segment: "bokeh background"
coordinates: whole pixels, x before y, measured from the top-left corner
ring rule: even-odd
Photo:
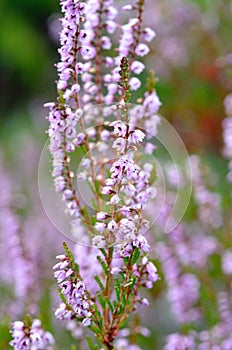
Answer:
[[[45,214],[40,202],[37,185],[37,175],[39,159],[46,139],[46,112],[43,107],[44,103],[55,99],[55,89],[56,71],[54,65],[58,60],[58,25],[59,9],[58,0],[0,0],[0,149],[1,212],[0,249],[0,308],[1,312],[0,349],[8,349],[9,333],[8,335],[9,318],[15,319],[25,312],[25,305],[30,304],[29,312],[39,313],[47,328],[54,332],[60,342],[58,349],[69,349],[65,345],[73,343],[68,332],[60,333],[59,324],[57,331],[52,318],[52,297],[55,293],[50,268],[54,261],[54,257],[60,250],[60,244],[63,238],[50,223]],[[222,156],[223,141],[221,124],[225,114],[222,100],[232,91],[232,0],[147,0],[145,15],[145,22],[156,31],[157,37],[152,44],[151,54],[147,60],[147,67],[154,70],[157,78],[157,91],[162,102],[160,113],[177,129],[189,152],[199,154],[210,169],[205,172],[211,174],[210,187],[217,190],[222,198],[222,211],[227,211],[230,204],[230,186],[226,184],[227,162]],[[147,349],[158,349],[162,341],[158,335],[177,328],[172,322],[167,326],[162,320],[156,324],[159,331],[147,342]],[[191,204],[187,220],[197,220],[195,204]],[[25,276],[32,276],[29,284],[25,286],[23,281]],[[13,238],[16,231],[20,231],[20,239]],[[217,321],[214,317],[208,324],[212,325]],[[166,286],[159,286],[158,294]],[[34,305],[39,302],[39,309]]]

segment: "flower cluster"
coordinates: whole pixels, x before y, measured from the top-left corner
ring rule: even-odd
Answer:
[[[9,344],[16,350],[28,350],[32,349],[39,350],[52,350],[54,343],[54,338],[50,332],[46,332],[42,329],[41,324],[41,320],[35,319],[30,325],[19,321],[14,322],[12,327],[12,331],[11,331],[13,339]]]
[[[64,319],[68,320],[74,318],[81,320],[84,326],[89,326],[91,322],[90,302],[87,294],[85,284],[81,280],[77,274],[77,265],[73,264],[67,256],[63,255],[56,256],[60,261],[52,268],[56,270],[54,276],[57,280],[60,290],[60,294],[66,298],[66,304],[64,303],[60,304],[59,308],[55,312],[55,316],[60,319]]]

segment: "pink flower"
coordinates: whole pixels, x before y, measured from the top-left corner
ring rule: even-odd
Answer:
[[[145,44],[142,43],[138,44],[135,50],[136,55],[137,55],[142,57],[148,54],[150,50],[148,46]]]
[[[112,132],[116,135],[123,137],[126,135],[127,127],[127,126],[124,122],[120,121],[115,121],[113,122],[109,125],[114,127],[114,132]]]
[[[116,194],[112,196],[109,203],[110,204],[116,205],[119,204],[120,200],[120,197]]]
[[[129,84],[130,86],[132,91],[134,91],[140,88],[141,84],[141,82],[138,78],[134,77],[133,77],[129,80]]]
[[[145,65],[142,62],[138,61],[134,61],[131,66],[132,73],[133,71],[136,74],[138,74],[143,73],[141,72],[145,69]]]
[[[157,94],[154,90],[151,94],[146,93],[143,105],[149,110],[149,112],[153,113],[157,113],[157,112],[161,105],[161,103]]]
[[[115,31],[117,26],[115,22],[111,20],[107,20],[105,24],[106,28],[106,30],[109,34],[113,34]]]
[[[156,37],[156,33],[150,28],[146,27],[148,28],[145,28],[143,32],[144,36],[144,39],[149,42],[150,42]]]
[[[107,50],[111,49],[112,44],[111,41],[107,36],[103,36],[101,39],[101,44],[102,48]]]
[[[95,228],[97,231],[102,232],[105,230],[106,226],[106,224],[105,223],[97,222],[94,227],[95,227]]]
[[[145,135],[141,130],[137,129],[137,130],[132,131],[129,136],[128,141],[131,143],[135,143],[142,142],[145,136]]]

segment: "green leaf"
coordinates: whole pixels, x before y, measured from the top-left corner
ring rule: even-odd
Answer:
[[[80,148],[84,155],[85,154],[86,155],[87,154],[87,150],[85,145],[81,145]]]
[[[127,304],[125,292],[124,294],[123,292],[122,297],[122,304],[125,306]]]
[[[104,311],[106,307],[106,303],[104,298],[101,293],[97,292],[96,294],[100,304],[102,307]]]
[[[122,301],[121,300],[120,290],[116,288],[115,287],[115,292],[118,302]]]
[[[96,218],[94,217],[95,216],[91,217],[91,225],[94,226],[96,222]]]
[[[87,335],[86,339],[90,350],[95,350],[95,346],[92,339],[88,336]]]
[[[107,253],[104,248],[101,248],[99,249],[105,258],[106,260],[107,258]]]
[[[84,216],[87,217],[89,216],[88,211],[86,206],[83,206],[82,209]]]
[[[126,257],[122,260],[124,260],[125,265],[129,265],[128,264],[130,260],[130,258],[128,257]]]
[[[109,169],[110,168],[107,168],[105,169],[106,175],[109,179],[111,177],[111,173]]]
[[[98,335],[98,334],[102,334],[101,333],[100,329],[96,327],[92,324],[91,323],[88,327],[91,331]]]
[[[61,292],[61,288],[58,288],[58,293],[60,297],[62,302],[65,304],[66,304],[66,301],[65,297]]]
[[[121,286],[119,281],[118,278],[115,278],[115,282],[114,280],[115,286],[115,290],[114,288],[116,296],[119,303],[121,302]]]
[[[97,206],[95,201],[92,197],[91,199],[91,203],[94,210],[95,209],[97,212]]]
[[[136,263],[140,256],[140,249],[137,247],[136,247],[133,253],[131,264],[134,265]]]
[[[104,298],[112,313],[113,315],[114,311],[114,308],[110,301],[108,297],[104,296],[106,297]]]
[[[104,293],[105,288],[99,276],[95,275],[97,276],[94,276],[94,277],[100,288]]]
[[[27,328],[31,327],[32,323],[32,320],[30,315],[28,313],[25,317],[24,322],[25,327],[29,327]]]
[[[104,272],[107,276],[110,274],[109,270],[106,264],[100,256],[97,256],[97,259],[101,265]]]
[[[101,191],[101,186],[100,181],[96,180],[95,181],[95,187],[96,193],[101,197],[99,198],[104,198],[104,197]]]
[[[90,180],[87,179],[86,181],[89,187],[94,194],[95,192],[95,190],[93,185]]]
[[[69,248],[67,243],[65,242],[63,242],[63,247],[65,251],[66,255],[69,259],[70,261],[74,263],[75,261],[75,260],[71,251]]]
[[[99,322],[102,330],[103,326],[103,319],[101,314],[96,304],[93,304],[93,308],[95,315],[97,319],[97,320],[94,319],[95,324],[99,325],[98,324]]]

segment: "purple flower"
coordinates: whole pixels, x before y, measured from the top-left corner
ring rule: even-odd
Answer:
[[[146,266],[147,274],[148,272],[148,277],[150,281],[155,282],[159,279],[159,277],[157,273],[157,268],[155,266],[152,262],[148,262]]]
[[[126,145],[126,139],[125,139],[121,137],[117,138],[114,142],[112,146],[112,148],[116,148],[119,152],[124,152]]]
[[[109,125],[114,127],[114,132],[113,132],[114,134],[119,136],[121,137],[125,137],[127,131],[127,127],[125,123],[121,121],[115,121],[113,122]]]
[[[148,54],[150,50],[148,46],[145,44],[141,43],[139,44],[138,44],[135,50],[136,55],[139,56],[143,57],[144,56]]]
[[[223,252],[222,259],[222,268],[223,272],[227,275],[232,275],[232,251],[230,250],[226,250]]]
[[[147,143],[145,146],[145,153],[150,154],[152,154],[155,149],[156,149],[155,145],[151,144],[152,143]]]
[[[119,204],[120,200],[120,197],[116,194],[112,196],[109,203],[110,204],[116,205]]]
[[[66,281],[64,282],[63,282],[59,285],[61,289],[61,293],[65,295],[65,294],[69,294],[72,288],[72,285],[70,281]]]
[[[111,187],[112,186],[104,186],[102,189],[102,194],[112,194],[114,192]]]
[[[112,45],[111,41],[107,36],[103,36],[101,39],[101,45],[103,49],[110,50]]]
[[[85,134],[83,133],[79,133],[74,141],[74,145],[77,146],[78,146],[82,145],[85,138]]]
[[[140,249],[146,253],[150,250],[150,246],[147,241],[145,237],[141,235],[137,236],[133,242],[133,245],[140,248]]]
[[[129,80],[129,84],[130,86],[132,91],[134,91],[140,88],[141,84],[141,82],[138,78],[134,77],[133,77]]]
[[[97,212],[96,215],[96,219],[100,221],[103,220],[104,220],[110,215],[108,213],[104,212]]]
[[[136,229],[136,226],[134,222],[133,221],[126,218],[124,218],[120,221],[119,228],[119,233],[124,236],[130,234],[132,236],[133,236]]]
[[[156,37],[156,33],[150,28],[146,27],[148,28],[145,28],[143,32],[144,38],[146,41],[150,42]]]
[[[116,26],[117,26],[115,22],[111,20],[107,20],[105,23],[105,26],[106,30],[109,34],[113,34],[115,32],[116,28]]]
[[[141,74],[145,68],[145,65],[141,62],[137,61],[133,61],[132,65],[131,66],[132,73],[133,71],[136,74]]]
[[[154,90],[151,94],[147,93],[146,92],[145,97],[143,105],[147,108],[148,108],[149,112],[153,113],[157,113],[157,112],[161,105],[161,103],[155,91]]]
[[[88,60],[93,59],[96,55],[96,49],[94,47],[90,46],[83,46],[80,51],[82,56],[84,60]]]
[[[55,272],[54,271],[54,276],[57,280],[58,283],[62,282],[66,277],[66,273],[65,270],[59,270]]]
[[[104,248],[106,246],[106,242],[105,237],[101,235],[96,235],[98,236],[94,236],[92,239],[92,244],[98,248]]]
[[[133,130],[135,131],[131,131],[129,136],[128,141],[131,143],[135,143],[142,142],[145,136],[145,134],[140,130]]]
[[[62,302],[59,306],[59,308],[57,308],[55,312],[55,316],[59,319],[71,319],[72,315],[72,312],[69,310],[67,310],[66,305],[63,303]]]
[[[97,231],[102,232],[105,230],[106,226],[106,224],[101,222],[96,222],[95,226],[94,226]]]
[[[108,8],[107,6],[106,12],[107,18],[110,20],[115,20],[115,18],[116,18],[118,14],[118,10],[113,6],[109,6]]]

